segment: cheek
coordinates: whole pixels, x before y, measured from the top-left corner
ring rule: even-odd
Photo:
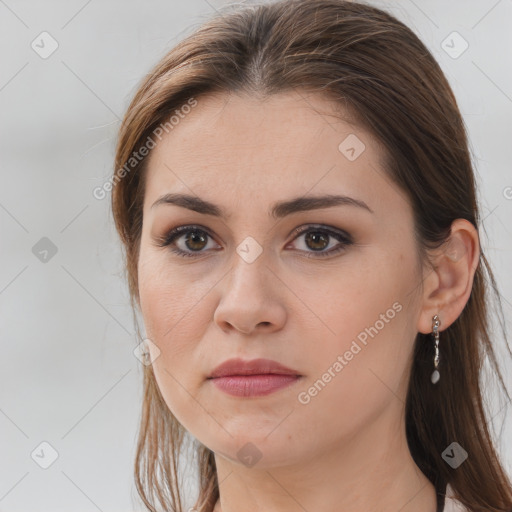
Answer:
[[[358,317],[339,315],[336,327],[339,334],[336,340],[320,351],[316,350],[310,352],[310,362],[313,369],[308,380],[301,389],[307,395],[302,395],[300,404],[296,405],[297,412],[301,412],[305,427],[301,435],[308,437],[308,431],[322,431],[325,438],[335,438],[340,435],[349,435],[370,424],[389,407],[400,409],[405,399],[406,386],[402,386],[405,377],[412,345],[407,338],[407,312],[404,307],[399,311],[373,303],[368,305],[364,316],[360,311]],[[380,313],[387,315],[388,324],[379,318]]]
[[[200,407],[194,407],[195,403],[190,397],[200,382],[200,372],[194,373],[194,352],[203,336],[202,310],[201,293],[187,279],[187,283],[174,272],[169,272],[169,265],[154,257],[150,259],[141,260],[139,267],[139,287],[141,310],[146,330],[146,336],[158,347],[159,353],[153,363],[152,367],[157,385],[168,408],[186,429],[193,425],[193,419],[202,413]]]
[[[329,299],[317,297],[315,306],[330,330],[321,343],[318,335],[314,350],[309,349],[312,372],[307,384],[319,389],[320,399],[312,398],[311,402],[318,400],[325,407],[329,402],[339,404],[356,421],[359,416],[371,413],[372,409],[382,407],[382,403],[394,399],[403,392],[402,383],[407,370],[416,332],[413,319],[415,306],[411,301],[411,283],[417,278],[413,263],[402,261],[400,266],[394,265],[389,259],[379,256],[373,260],[373,265],[363,265],[343,278],[333,282]],[[314,337],[314,330],[312,325],[310,331]]]
[[[189,340],[194,337],[195,324],[191,322],[191,318],[197,318],[199,314],[200,302],[198,295],[199,291],[189,281],[185,283],[178,273],[169,269],[169,265],[161,255],[149,257],[142,252],[138,270],[140,305],[146,331],[146,336],[158,346],[164,359],[170,359],[171,354],[182,352],[184,346],[190,345]]]

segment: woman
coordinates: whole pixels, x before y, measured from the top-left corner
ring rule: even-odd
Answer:
[[[492,272],[479,244],[480,219],[466,133],[453,93],[437,63],[413,32],[389,14],[370,6],[339,0],[286,0],[265,5],[239,8],[210,20],[166,55],[144,80],[128,109],[119,134],[112,194],[114,220],[124,246],[132,305],[142,313],[146,331],[143,410],[135,467],[137,488],[148,510],[182,510],[179,456],[186,432],[192,436],[200,471],[199,494],[193,510],[212,512],[253,511],[501,511],[512,510],[512,488],[490,437],[478,376],[486,354],[501,380],[489,335],[487,282],[497,291]]]

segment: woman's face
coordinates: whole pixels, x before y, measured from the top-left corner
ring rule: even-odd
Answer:
[[[243,465],[258,459],[259,467],[271,467],[309,460],[351,440],[356,434],[379,424],[401,424],[412,349],[420,313],[419,286],[422,280],[413,233],[413,214],[407,199],[386,176],[382,164],[383,151],[369,133],[334,116],[334,106],[322,96],[291,93],[275,95],[264,101],[234,94],[199,97],[197,105],[165,134],[152,151],[147,172],[138,274],[141,308],[146,329],[156,379],[168,407],[184,427],[215,453]],[[288,384],[264,395],[233,396],[208,377],[218,365],[231,358],[272,360],[294,370],[300,377],[287,380],[273,376],[262,380]],[[189,201],[154,203],[167,193],[191,196]],[[169,246],[159,246],[173,228],[190,226],[190,232],[180,231]],[[223,379],[251,390],[257,378]],[[320,196],[352,197],[330,205]],[[212,211],[195,204],[200,200],[215,206]]]

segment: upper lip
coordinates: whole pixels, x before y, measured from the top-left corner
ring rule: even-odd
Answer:
[[[215,368],[211,373],[208,378],[214,378],[239,375],[257,375],[268,374],[291,375],[295,375],[300,376],[298,372],[272,360],[260,358],[247,361],[237,358],[227,360]]]

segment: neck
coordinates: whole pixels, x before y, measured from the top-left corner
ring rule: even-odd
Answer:
[[[435,488],[414,462],[407,445],[404,421],[399,426],[392,422],[397,412],[388,410],[375,421],[348,438],[339,440],[336,446],[322,446],[323,452],[315,451],[315,457],[305,457],[304,461],[291,466],[273,465],[246,467],[217,454],[215,456],[218,473],[220,498],[213,512],[257,512],[263,510],[267,512],[296,512],[300,510],[321,510],[327,512],[359,512],[363,510],[378,510],[382,512],[435,512],[437,508]]]

